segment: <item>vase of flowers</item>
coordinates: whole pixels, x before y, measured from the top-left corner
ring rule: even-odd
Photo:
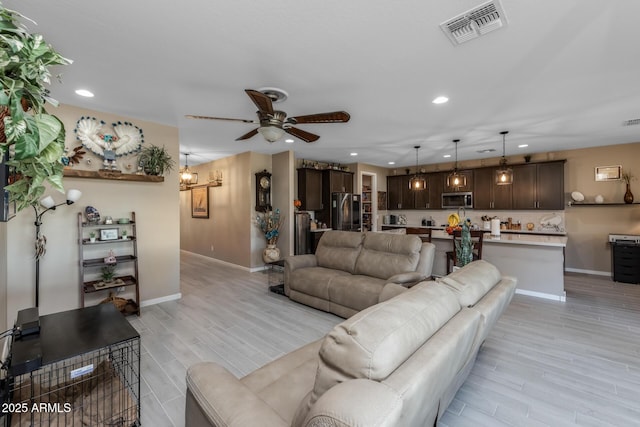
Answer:
[[[284,220],[284,216],[281,215],[279,209],[272,210],[274,211],[269,210],[257,216],[256,220],[260,229],[264,235],[267,242],[267,246],[263,252],[263,260],[267,263],[279,260],[280,258],[280,250],[276,247],[279,235],[279,230]]]
[[[630,204],[634,202],[634,197],[630,189],[630,183],[635,177],[631,172],[625,171],[621,174],[621,176],[623,181],[625,182],[626,186],[626,191],[624,197],[624,201],[626,204]]]

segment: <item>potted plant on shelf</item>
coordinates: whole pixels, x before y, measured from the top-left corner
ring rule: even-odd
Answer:
[[[263,252],[263,260],[267,263],[276,261],[280,259],[280,251],[276,246],[279,235],[279,230],[284,220],[284,216],[281,215],[279,209],[275,209],[274,211],[268,210],[262,214],[258,214],[256,219],[257,224],[264,235],[267,242],[267,246]]]
[[[627,171],[623,171],[621,175],[622,180],[625,182],[626,186],[626,191],[624,197],[624,201],[626,204],[630,204],[634,202],[634,197],[630,189],[630,182],[635,179],[635,177],[631,172]]]
[[[171,171],[175,165],[175,162],[169,154],[165,147],[160,147],[152,145],[142,148],[138,157],[138,162],[139,164],[147,175],[156,175],[161,176],[166,172]]]
[[[72,61],[63,57],[44,41],[41,35],[30,33],[19,20],[24,17],[17,12],[4,8],[0,3],[0,79],[2,83],[0,94],[0,160],[9,158],[6,163],[11,169],[11,182],[5,189],[9,192],[11,201],[15,201],[17,212],[29,206],[36,206],[45,190],[45,182],[55,189],[63,192],[62,179],[65,129],[61,121],[56,117],[47,113],[44,107],[46,101],[57,107],[57,101],[50,97],[46,87],[50,82],[51,75],[50,67],[58,65],[69,65]]]
[[[113,282],[115,275],[115,265],[106,265],[101,268],[101,278],[104,284],[108,284],[112,282]]]
[[[122,238],[123,240],[127,240],[128,236],[127,230],[123,230],[121,236],[122,234]]]
[[[92,231],[92,232],[89,233],[90,242],[93,243],[95,243],[96,239],[96,233]]]

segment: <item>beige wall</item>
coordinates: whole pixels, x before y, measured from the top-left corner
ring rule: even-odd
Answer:
[[[65,205],[44,215],[41,230],[47,238],[47,253],[40,261],[40,315],[79,307],[80,301],[78,270],[79,261],[77,241],[77,213],[83,211],[87,205],[95,206],[103,217],[109,215],[115,219],[129,216],[132,211],[136,211],[138,240],[140,295],[142,303],[156,302],[160,300],[179,297],[179,202],[177,169],[165,176],[164,183],[137,182],[70,178],[64,178],[65,189],[76,188],[84,193],[78,203],[70,206]],[[34,213],[33,209],[25,209],[7,224],[7,309],[6,318],[8,324],[13,324],[18,310],[34,306],[35,271],[33,253],[33,244],[35,236]],[[178,129],[170,127],[105,113],[64,106],[51,111],[62,120],[67,131],[66,146],[72,148],[79,145],[73,130],[80,116],[92,116],[109,124],[119,120],[132,122],[143,130],[146,144],[165,146],[174,159],[178,159]],[[99,169],[101,162],[100,158],[87,152],[81,164],[75,167],[81,169]],[[46,195],[51,195],[58,203],[64,201],[65,195],[49,190]],[[135,171],[135,155],[118,162],[123,166],[130,163]],[[92,159],[92,164],[87,166],[86,159]]]
[[[609,233],[632,234],[640,235],[640,203],[635,205],[580,207],[566,207],[565,212],[566,229],[569,235],[569,240],[566,250],[566,267],[577,271],[594,272],[611,272],[611,254],[607,239]],[[586,201],[593,202],[596,195],[602,195],[606,203],[622,203],[624,194],[626,188],[622,181],[595,182],[595,166],[622,165],[623,169],[631,170],[637,178],[630,184],[636,202],[640,202],[640,143],[627,144],[567,151],[556,153],[556,158],[566,158],[565,175],[565,189],[568,201],[571,191],[579,191],[584,194]]]
[[[262,253],[266,243],[264,237],[256,225],[255,194],[256,189],[255,174],[265,169],[272,173],[272,206],[280,208],[285,217],[281,238],[277,244],[285,256],[291,249],[291,226],[289,221],[292,217],[293,153],[289,151],[272,156],[253,152],[248,152],[189,168],[199,173],[199,183],[205,183],[210,171],[220,170],[223,174],[223,186],[210,188],[210,219],[191,219],[190,191],[180,191],[180,243],[181,249],[247,268],[254,269],[263,267]]]

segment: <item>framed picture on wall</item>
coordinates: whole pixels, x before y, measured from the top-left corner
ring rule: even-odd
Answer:
[[[192,188],[191,191],[191,202],[192,218],[209,218],[209,189],[206,185],[202,187]]]
[[[387,208],[387,193],[382,191],[378,191],[378,210],[386,210]]]
[[[606,181],[621,180],[621,169],[622,169],[621,165],[617,165],[613,166],[601,166],[595,168],[595,181]]]

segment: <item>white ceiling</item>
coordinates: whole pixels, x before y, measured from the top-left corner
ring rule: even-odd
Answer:
[[[503,147],[499,131],[508,130],[506,155],[533,153],[640,141],[640,126],[622,126],[625,120],[640,118],[640,0],[501,0],[509,26],[455,47],[441,31],[439,24],[484,2],[480,0],[405,0],[396,2],[377,0],[271,0],[198,0],[168,1],[4,0],[4,6],[19,11],[39,23],[28,28],[41,34],[74,65],[62,68],[63,84],[53,83],[52,95],[63,103],[179,127],[181,151],[191,152],[190,165],[250,150],[265,154],[294,149],[298,158],[344,163],[361,162],[387,167],[390,160],[401,166],[416,164],[414,145],[421,145],[420,163],[438,163],[455,149],[451,139],[460,138],[458,160],[500,156]],[[239,122],[192,120],[183,117],[187,114],[254,119],[256,108],[243,89],[274,86],[286,90],[290,98],[276,106],[292,116],[339,110],[351,113],[350,123],[305,125],[298,127],[322,136],[316,143],[268,143],[259,135],[245,141],[233,141],[256,126]],[[75,89],[88,88],[97,95],[89,100],[73,94]],[[437,106],[430,102],[438,95],[449,96],[449,103]],[[495,153],[479,154],[477,150],[494,147]]]

